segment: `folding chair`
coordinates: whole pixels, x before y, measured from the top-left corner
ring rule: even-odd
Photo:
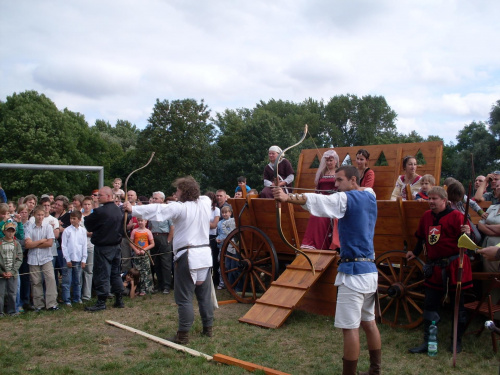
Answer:
[[[492,290],[500,288],[500,280],[493,277],[487,291],[484,295],[480,301],[476,301],[463,305],[466,309],[472,312],[471,316],[468,320],[466,324],[465,331],[469,325],[478,314],[485,316],[489,319],[486,320],[494,320],[494,316],[496,312],[500,312],[500,301],[496,301],[493,304],[491,293]],[[492,343],[493,349],[496,354],[497,350],[497,340],[500,340],[500,336],[494,333],[496,332],[491,332]],[[471,334],[476,334],[476,336],[479,336],[485,328],[484,324],[482,324],[481,328],[475,331],[469,332]]]

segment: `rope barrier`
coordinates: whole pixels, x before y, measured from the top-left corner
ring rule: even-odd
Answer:
[[[122,256],[121,260],[131,260],[139,258],[147,257],[147,255],[141,255],[143,256],[123,257]],[[44,272],[40,270],[40,271],[27,272],[23,273],[18,273],[18,276],[29,275],[33,273],[34,274],[38,273],[42,273]],[[173,251],[168,251],[166,252],[160,253],[152,255],[150,256],[153,257],[159,256],[161,255],[173,253]],[[59,270],[59,271],[63,269],[64,268],[58,267],[54,267],[54,271]],[[88,265],[94,265],[94,263],[86,263],[86,267]],[[1,276],[0,275],[0,279],[5,277]],[[84,270],[82,267],[82,271]]]

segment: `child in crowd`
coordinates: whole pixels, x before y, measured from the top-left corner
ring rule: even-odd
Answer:
[[[13,201],[9,201],[7,202],[8,206],[9,213],[10,215],[14,215],[16,214],[16,210],[17,206],[15,202]]]
[[[28,263],[30,267],[30,274],[31,286],[35,311],[39,311],[44,307],[48,310],[52,311],[59,310],[57,303],[57,291],[53,264],[52,262],[53,258],[51,249],[54,241],[54,233],[51,225],[43,223],[45,213],[42,206],[36,206],[33,212],[35,218],[35,222],[28,232],[25,239],[25,246],[28,250]],[[43,281],[45,281],[45,296],[44,298]]]
[[[91,241],[91,237],[92,233],[86,231],[87,241],[87,261],[84,267],[82,265],[82,294],[81,299],[84,301],[88,301],[91,299],[92,283],[93,274],[94,252],[94,245]],[[93,201],[92,197],[88,196],[83,198],[82,205],[82,217],[85,217],[89,215],[93,212]],[[79,223],[84,226],[84,219]]]
[[[221,250],[223,243],[227,236],[235,227],[234,223],[234,219],[235,218],[231,219],[232,211],[232,206],[223,206],[221,209],[221,213],[222,219],[218,221],[217,230],[217,235],[216,239],[217,245],[219,249],[219,253],[218,257],[220,263]],[[217,289],[225,289],[225,285],[223,280],[222,275],[219,270],[220,280]],[[232,225],[228,225],[228,220],[232,220]]]
[[[8,204],[4,203],[0,203],[0,228],[2,228],[5,223],[9,220],[14,223],[16,231],[15,235],[16,239],[20,240],[24,239],[24,227],[21,221],[21,217],[18,213],[10,214]],[[5,235],[0,231],[0,239]]]
[[[237,181],[238,185],[235,190],[235,193],[240,192],[242,192],[244,188],[245,189],[247,194],[249,193],[251,189],[250,187],[246,185],[246,177],[242,176],[241,176],[237,178]],[[236,194],[235,197],[236,199]]]
[[[121,195],[114,195],[114,201],[117,206],[120,207],[123,205]]]
[[[10,220],[4,224],[2,232],[3,232],[4,236],[0,241],[0,316],[4,316],[4,307],[6,307],[6,313],[10,315],[17,315],[16,308],[16,300],[18,285],[18,271],[22,263],[23,256],[21,246],[14,238],[16,230],[16,225]]]
[[[235,286],[233,285],[240,273],[238,270],[238,263],[239,255],[236,251],[233,246],[229,244],[227,249],[227,253],[237,259],[232,259],[228,257],[225,258],[225,268],[227,273],[227,277],[230,283],[234,288],[236,292],[241,292],[242,288],[242,280]],[[222,208],[226,208],[228,209],[225,214],[222,215],[224,219],[222,223],[220,228],[220,232],[221,246],[225,239],[236,227],[235,223],[235,219],[231,217],[232,211],[231,206],[226,206]]]
[[[131,232],[130,238],[135,245],[134,248],[135,256],[133,262],[136,269],[140,272],[139,293],[140,296],[144,296],[146,293],[151,294],[154,290],[151,268],[149,258],[145,252],[149,250],[155,246],[153,235],[151,231],[146,228],[147,221],[137,216],[138,227]]]
[[[122,182],[121,178],[115,178],[113,183],[113,187],[112,192],[115,196],[119,196],[120,198],[120,200],[125,198],[125,192],[121,189],[122,183]]]
[[[416,195],[415,200],[422,201],[426,201],[430,198],[428,196],[428,192],[435,184],[435,179],[432,175],[428,174],[426,174],[421,177],[421,187],[419,191]]]
[[[71,306],[71,302],[76,303],[82,303],[81,296],[81,278],[82,268],[84,268],[87,260],[87,232],[80,224],[82,217],[82,212],[75,210],[70,213],[70,219],[71,225],[64,230],[62,237],[62,249],[64,260],[61,289],[63,302],[68,306]],[[73,298],[71,298],[70,291],[71,287]]]
[[[256,189],[252,189],[247,193],[253,195],[257,195],[259,194],[257,190]]]
[[[136,288],[140,281],[140,273],[136,268],[132,268],[123,276],[124,278],[123,284],[124,290],[123,295],[131,296],[129,297],[131,298],[135,298],[136,294]]]
[[[28,251],[25,247],[25,240],[17,238],[17,240],[20,244],[22,248],[23,254],[23,260],[21,265],[19,269],[19,294],[17,305],[18,311],[32,311],[33,307],[31,301],[31,288],[29,272],[29,268],[27,254]],[[21,222],[23,225],[26,235],[30,229],[29,214],[28,209],[26,205],[21,203],[17,207],[17,212],[21,218]]]
[[[235,193],[234,198],[243,198],[243,194],[241,190],[236,192]]]

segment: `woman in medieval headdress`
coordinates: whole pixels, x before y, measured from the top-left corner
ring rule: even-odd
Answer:
[[[303,238],[301,248],[318,249],[336,249],[340,247],[337,228],[337,219],[318,217],[311,215],[309,219],[307,228]],[[333,150],[328,150],[323,155],[315,177],[315,184],[317,193],[327,195],[335,193],[337,189],[335,186],[335,172],[339,165],[339,158],[337,153]]]
[[[263,176],[264,184],[264,188],[260,194],[260,198],[273,198],[271,186],[274,185],[275,173],[274,169],[276,160],[282,151],[280,147],[276,146],[271,146],[268,151],[269,163],[265,168]],[[279,162],[278,167],[279,183],[278,181],[279,186],[283,187],[286,193],[287,191],[287,187],[291,186],[294,180],[294,171],[290,163],[287,159],[283,158]]]

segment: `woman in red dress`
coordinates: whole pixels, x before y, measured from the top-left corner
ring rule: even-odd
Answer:
[[[337,225],[338,220],[336,219],[318,217],[311,215],[309,219],[307,228],[303,238],[301,248],[312,249],[336,249],[340,247],[338,236]],[[337,154],[334,150],[328,150],[323,155],[316,174],[315,182],[317,193],[328,195],[335,193],[337,189],[335,186],[335,172],[339,165],[339,158]]]
[[[359,149],[356,155],[356,162],[357,166],[360,176],[360,182],[359,187],[368,187],[373,188],[375,179],[375,172],[368,167],[368,161],[370,155],[368,151],[364,149]]]

